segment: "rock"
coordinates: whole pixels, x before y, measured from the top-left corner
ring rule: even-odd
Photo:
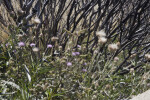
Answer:
[[[147,91],[134,97],[131,99],[129,100],[150,100],[150,90],[147,90]]]

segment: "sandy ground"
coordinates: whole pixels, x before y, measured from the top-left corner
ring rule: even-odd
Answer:
[[[136,96],[129,100],[150,100],[150,90],[149,90],[145,92]]]

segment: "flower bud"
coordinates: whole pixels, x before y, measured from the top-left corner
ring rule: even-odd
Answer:
[[[59,51],[63,50],[62,49],[62,46],[59,46]]]
[[[120,42],[118,42],[116,43],[119,48],[120,46]]]
[[[102,30],[98,32],[96,32],[96,35],[99,37],[105,37],[106,35],[106,33]]]
[[[107,38],[103,37],[101,37],[98,39],[98,43],[103,44],[107,42]]]
[[[23,10],[18,10],[17,13],[20,17],[21,16],[25,13]]]
[[[130,71],[130,73],[133,73],[134,72],[134,68],[131,68]]]
[[[34,52],[38,52],[39,50],[39,48],[35,47],[32,49]]]
[[[108,83],[105,87],[106,89],[110,89],[111,87],[110,83],[109,85]]]
[[[116,56],[114,59],[114,62],[118,62],[119,60],[118,56],[117,58]]]
[[[129,57],[132,59],[137,56],[135,55],[137,54],[133,54]]]
[[[150,54],[145,54],[145,56],[146,60],[150,60]]]
[[[40,24],[41,22],[39,18],[38,17],[34,17],[36,18],[32,21],[36,24]]]
[[[115,52],[120,48],[116,45],[118,44],[109,44],[108,46],[108,50],[111,52]]]
[[[59,38],[57,37],[52,37],[51,40],[53,42],[57,41]]]

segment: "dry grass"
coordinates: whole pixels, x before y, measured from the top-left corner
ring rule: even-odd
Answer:
[[[9,16],[11,15],[9,15],[7,10],[6,10],[5,6],[1,4],[0,7],[0,12],[1,10],[0,15],[0,41],[3,42],[7,40],[10,32],[8,28],[9,25],[13,25],[16,26],[15,22],[13,21],[12,17]]]
[[[2,25],[0,25],[0,40],[1,42],[5,42],[8,38],[9,31],[8,28]]]

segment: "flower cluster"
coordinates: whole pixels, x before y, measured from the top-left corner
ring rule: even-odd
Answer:
[[[98,43],[103,44],[107,42],[106,33],[102,30],[98,32],[96,32],[96,34],[98,37]]]
[[[108,50],[113,53],[114,52],[116,52],[119,48],[117,44],[113,43],[114,44],[109,44],[108,46]]]
[[[146,60],[150,60],[150,54],[145,54],[145,56]]]

